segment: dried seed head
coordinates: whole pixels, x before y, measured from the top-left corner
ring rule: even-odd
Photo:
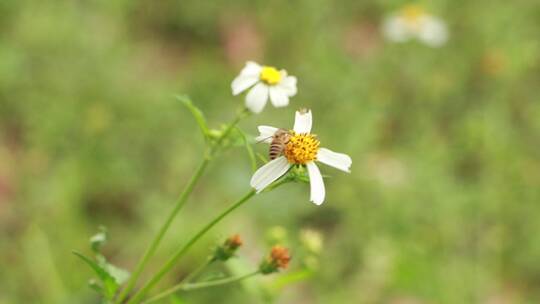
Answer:
[[[213,255],[210,259],[215,260],[226,261],[235,255],[235,253],[239,247],[243,244],[242,240],[239,234],[235,234],[227,239],[224,243],[216,248]]]
[[[264,274],[268,274],[272,273],[277,272],[281,269],[286,269],[291,259],[288,249],[279,245],[275,245],[277,246],[272,247],[271,251],[268,257],[264,259],[260,265],[259,270]]]

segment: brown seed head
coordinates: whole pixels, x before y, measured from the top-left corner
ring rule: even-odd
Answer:
[[[226,245],[228,245],[231,249],[235,249],[241,246],[242,246],[243,242],[239,234],[235,234],[227,239],[226,241]]]
[[[277,245],[271,248],[270,258],[275,264],[279,268],[286,269],[291,259],[288,249],[282,246]]]

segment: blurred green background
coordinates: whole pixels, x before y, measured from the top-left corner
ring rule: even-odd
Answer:
[[[237,285],[182,294],[183,303],[491,303],[540,303],[540,7],[538,1],[431,1],[420,4],[449,23],[450,40],[443,48],[433,49],[416,42],[393,44],[384,40],[379,31],[383,18],[406,3],[398,1],[332,1],[328,0],[270,1],[0,1],[0,303],[98,303],[98,298],[85,284],[93,273],[70,253],[73,248],[88,253],[88,239],[102,223],[112,235],[105,254],[118,265],[131,269],[153,236],[201,157],[204,145],[192,116],[173,96],[187,93],[203,111],[214,128],[231,119],[245,97],[231,97],[230,83],[248,59],[282,68],[297,76],[299,93],[284,110],[268,106],[263,113],[241,122],[241,129],[255,136],[257,124],[292,126],[295,109],[304,106],[314,110],[314,128],[324,145],[353,157],[352,175],[326,167],[321,171],[334,177],[327,181],[327,200],[320,208],[310,203],[308,185],[293,184],[254,199],[213,230],[179,265],[160,287],[168,286],[203,260],[212,244],[237,231],[246,240],[236,264],[255,265],[268,249],[265,239],[269,229],[277,225],[286,229],[291,240],[304,228],[318,229],[325,239],[317,271],[308,279],[261,294],[258,290],[280,278],[281,274],[253,280],[242,289]],[[248,190],[251,169],[244,149],[231,149],[211,165],[150,265],[155,270],[169,254],[220,210]],[[297,257],[288,271],[293,273],[303,262]],[[301,249],[291,244],[293,255]]]

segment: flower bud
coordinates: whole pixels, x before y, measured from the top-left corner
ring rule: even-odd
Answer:
[[[239,237],[241,236],[237,234],[230,237],[221,245],[217,247],[211,260],[215,260],[226,261],[232,257],[233,257],[238,248],[243,244],[242,239]]]
[[[263,260],[259,267],[262,274],[268,274],[272,273],[277,272],[281,269],[286,269],[291,259],[288,249],[282,246],[277,245],[272,248],[269,256]]]

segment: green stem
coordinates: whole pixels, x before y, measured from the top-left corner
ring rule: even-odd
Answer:
[[[188,283],[193,279],[197,277],[203,270],[215,261],[214,259],[210,258],[207,259],[207,260],[196,269],[189,274],[179,282],[179,284],[184,282]]]
[[[230,133],[240,121],[240,120],[248,115],[249,111],[245,108],[239,112],[235,118],[227,127],[211,148],[209,152],[205,157],[190,180],[186,187],[178,199],[174,207],[154,239],[137,264],[126,286],[119,295],[114,303],[118,304],[122,303],[134,286],[149,260],[153,255],[157,249],[162,239],[172,223],[175,217],[185,204],[195,185],[198,181],[207,167],[212,158],[219,148],[223,141]]]
[[[116,303],[122,303],[122,302],[133,287],[148,261],[153,255],[166,232],[172,223],[175,217],[184,205],[190,193],[192,192],[195,185],[207,167],[210,160],[209,158],[205,158],[199,166],[178,199],[174,207],[152,242],[138,263],[126,286],[116,300]]]
[[[223,141],[230,133],[236,126],[240,121],[242,119],[249,115],[250,111],[246,108],[244,108],[238,112],[237,115],[233,121],[229,124],[228,124],[226,128],[221,135],[217,140],[213,146],[212,149],[211,154],[213,154],[219,147]]]
[[[127,303],[130,304],[140,302],[147,292],[152,288],[162,279],[164,275],[172,269],[176,263],[194,244],[214,226],[222,220],[223,218],[246,202],[256,194],[255,190],[251,190],[239,200],[225,210],[205,226],[182,247],[165,263],[162,267]]]
[[[247,274],[239,276],[216,280],[198,283],[190,283],[184,284],[179,286],[179,290],[184,290],[184,291],[197,289],[216,286],[232,283],[241,281],[243,280],[259,274],[261,272],[257,270],[257,271]]]
[[[239,276],[216,280],[209,281],[198,283],[189,283],[179,284],[143,302],[143,304],[151,303],[164,298],[176,292],[181,290],[185,291],[204,288],[211,287],[228,284],[241,281],[259,274],[261,272],[257,270],[257,271],[243,275]]]
[[[209,258],[202,264],[200,266],[185,277],[180,280],[176,285],[172,287],[143,302],[144,304],[152,302],[154,302],[167,296],[175,292],[180,289],[184,285],[189,282],[199,274],[208,266],[216,260]]]

